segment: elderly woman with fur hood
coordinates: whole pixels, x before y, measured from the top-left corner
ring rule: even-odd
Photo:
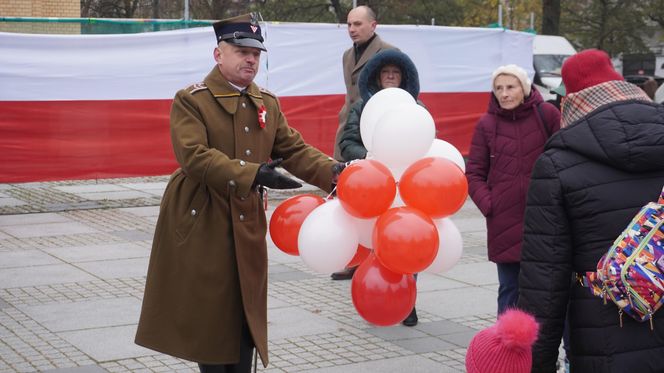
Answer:
[[[385,50],[378,53],[368,61],[361,73],[358,83],[361,98],[351,108],[346,125],[342,134],[339,145],[343,160],[347,161],[366,158],[367,151],[362,141],[360,131],[360,118],[366,102],[379,91],[385,88],[400,88],[405,90],[417,100],[419,93],[419,79],[417,70],[411,59],[405,54],[397,50]]]
[[[367,150],[362,141],[360,127],[360,119],[366,102],[379,91],[385,88],[400,88],[405,90],[417,100],[419,93],[419,79],[417,70],[411,59],[401,51],[395,50],[385,50],[378,53],[368,61],[362,71],[358,82],[361,99],[356,102],[351,108],[346,125],[340,138],[339,146],[343,160],[348,161],[366,158]],[[415,326],[419,321],[414,307],[410,314],[402,323],[407,326]],[[332,274],[332,279],[345,279],[351,277],[356,267]],[[422,102],[416,101],[422,106]]]

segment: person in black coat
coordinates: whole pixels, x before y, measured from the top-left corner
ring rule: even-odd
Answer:
[[[533,314],[541,325],[540,334],[533,349],[532,372],[555,372],[559,348],[566,317],[569,322],[570,344],[569,360],[571,372],[593,373],[664,372],[664,310],[654,314],[654,331],[648,323],[640,323],[625,315],[621,325],[617,306],[610,301],[606,304],[573,279],[575,275],[595,271],[598,261],[643,205],[657,200],[664,184],[664,107],[654,103],[636,86],[626,82],[613,68],[607,54],[598,50],[587,50],[570,57],[562,66],[562,76],[567,92],[562,108],[562,129],[550,139],[535,165],[527,198],[519,284],[520,289],[518,307]]]

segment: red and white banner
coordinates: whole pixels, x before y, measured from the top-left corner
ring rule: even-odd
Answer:
[[[169,174],[177,167],[171,148],[169,129],[169,111],[172,98],[177,90],[202,80],[213,66],[214,33],[211,27],[138,34],[104,35],[43,35],[0,33],[0,183],[72,179],[158,175]],[[463,153],[467,152],[475,122],[486,109],[490,90],[490,74],[499,65],[515,63],[528,69],[532,76],[532,35],[498,29],[381,25],[377,31],[384,40],[397,46],[411,57],[419,70],[422,100],[436,120],[437,137],[452,143]],[[345,94],[340,56],[351,44],[344,24],[265,23],[263,27],[268,53],[261,56],[261,70],[255,82],[278,95],[290,124],[301,132],[307,142],[331,155],[340,110]]]

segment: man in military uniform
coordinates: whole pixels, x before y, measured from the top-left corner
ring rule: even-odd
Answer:
[[[334,153],[334,158],[343,161],[352,161],[349,159],[343,159],[339,146],[342,139],[343,130],[347,121],[350,109],[360,97],[358,82],[360,73],[367,62],[376,54],[382,50],[397,48],[383,41],[375,32],[377,24],[376,15],[372,9],[367,6],[358,6],[350,11],[347,17],[348,33],[354,45],[344,52],[342,59],[343,67],[344,81],[347,91],[344,104],[339,113],[339,125],[335,136]],[[332,274],[332,280],[344,280],[351,279],[357,267],[351,267]]]
[[[163,197],[152,248],[141,315],[135,341],[139,345],[174,356],[199,363],[201,372],[249,372],[255,346],[264,366],[268,365],[267,344],[267,251],[265,239],[267,226],[262,197],[263,187],[282,189],[302,186],[274,169],[279,163],[292,174],[327,191],[331,189],[333,178],[343,168],[337,162],[305,143],[297,131],[289,127],[276,97],[252,82],[258,70],[261,51],[265,51],[260,26],[250,14],[214,23],[214,28],[218,44],[214,51],[216,64],[204,81],[177,92],[172,105],[170,125],[174,152],[180,167],[171,177]]]

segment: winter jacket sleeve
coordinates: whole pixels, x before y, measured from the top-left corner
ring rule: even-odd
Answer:
[[[518,307],[534,315],[540,324],[539,337],[532,349],[532,373],[546,372],[554,373],[565,320],[572,274],[572,251],[571,232],[566,213],[563,194],[555,167],[548,153],[544,153],[537,161],[534,167],[527,198],[524,226],[524,238],[522,247]]]
[[[469,193],[473,201],[485,217],[490,215],[492,205],[491,201],[490,188],[488,182],[488,178],[490,170],[491,158],[490,149],[485,130],[486,127],[482,117],[476,127],[472,138],[471,145],[466,166],[466,175],[469,186]]]
[[[363,107],[363,101],[361,100],[353,105],[349,113],[348,118],[343,130],[339,144],[341,155],[344,161],[349,161],[357,159],[363,159],[366,157],[367,151],[362,141],[360,127],[360,120]]]

